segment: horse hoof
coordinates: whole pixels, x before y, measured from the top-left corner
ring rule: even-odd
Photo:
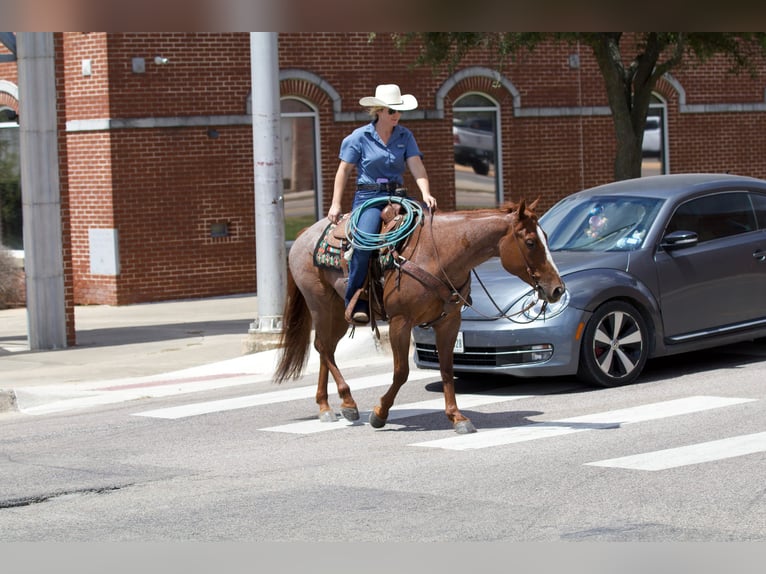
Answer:
[[[476,429],[469,419],[468,420],[460,421],[454,424],[454,429],[456,433],[461,434],[468,434],[472,433],[477,432]]]
[[[326,410],[319,413],[319,418],[320,422],[326,423],[327,422],[337,422],[337,417],[334,411],[330,410]]]
[[[377,416],[373,409],[370,413],[369,420],[369,424],[374,428],[380,428],[384,427],[386,423],[386,419],[383,419]]]
[[[344,418],[349,421],[355,421],[360,418],[358,409],[355,407],[344,407],[346,408],[341,408],[341,412]]]

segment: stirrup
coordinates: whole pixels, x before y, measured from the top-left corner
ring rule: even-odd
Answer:
[[[355,310],[363,292],[363,287],[362,289],[358,289],[349,302],[344,314],[344,317],[347,322],[353,325],[366,325],[370,320],[369,311],[365,312],[362,310]]]
[[[359,310],[354,312],[351,317],[354,324],[365,325],[369,323],[369,315],[363,311]]]

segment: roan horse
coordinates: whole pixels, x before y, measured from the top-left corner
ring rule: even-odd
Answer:
[[[565,288],[548,249],[546,237],[533,210],[537,201],[526,207],[523,199],[519,204],[510,204],[500,209],[487,209],[426,215],[423,224],[417,227],[397,256],[397,267],[385,272],[383,278],[383,304],[389,323],[389,337],[393,355],[393,382],[371,413],[369,421],[374,428],[383,427],[399,390],[409,376],[409,354],[411,331],[415,325],[428,324],[434,329],[445,402],[445,411],[456,432],[462,434],[476,432],[473,423],[460,412],[456,403],[453,374],[453,350],[461,322],[461,308],[469,297],[471,269],[494,256],[499,256],[505,269],[530,284],[544,301],[555,302],[563,295]],[[273,379],[277,382],[299,377],[307,361],[312,327],[315,331],[314,346],[319,355],[319,369],[316,399],[321,421],[336,421],[336,416],[328,401],[328,375],[332,373],[341,401],[341,413],[348,421],[358,420],[359,413],[349,387],[337,366],[334,355],[337,344],[350,327],[344,318],[344,274],[340,271],[314,266],[313,254],[319,238],[327,226],[327,221],[319,221],[302,232],[291,247],[288,263],[288,291],[283,317],[280,359]]]

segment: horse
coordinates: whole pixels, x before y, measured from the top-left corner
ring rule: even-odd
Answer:
[[[547,238],[534,211],[538,199],[527,206],[523,199],[517,204],[509,203],[499,208],[434,213],[426,214],[395,256],[395,265],[383,273],[382,303],[389,323],[389,338],[393,356],[393,382],[369,415],[369,424],[374,428],[383,428],[398,392],[409,376],[409,352],[412,329],[418,325],[428,325],[434,330],[447,417],[459,435],[477,431],[469,418],[461,413],[456,402],[453,372],[453,351],[461,321],[461,309],[470,299],[470,272],[481,263],[495,256],[499,257],[505,270],[527,282],[543,301],[556,302],[563,296],[565,287],[547,246]],[[349,421],[359,420],[359,412],[348,385],[336,364],[334,353],[337,345],[350,327],[344,316],[344,274],[341,270],[321,268],[314,265],[313,254],[317,243],[327,226],[327,221],[318,221],[296,237],[288,256],[287,291],[279,345],[281,353],[276,366],[274,381],[278,383],[299,377],[307,362],[311,331],[315,330],[314,347],[320,356],[316,402],[319,407],[319,419],[324,422],[337,421],[337,415],[328,402],[328,374],[333,376],[341,402],[341,414]]]

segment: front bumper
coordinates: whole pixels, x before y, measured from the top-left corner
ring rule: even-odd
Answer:
[[[453,353],[453,369],[455,373],[485,373],[506,374],[522,377],[564,376],[577,374],[581,330],[587,320],[587,314],[571,307],[558,316],[547,320],[538,320],[527,323],[515,323],[506,319],[484,320],[463,320],[461,328],[463,351]],[[439,364],[435,344],[435,334],[433,330],[418,327],[413,330],[415,366],[424,369],[439,369]]]

